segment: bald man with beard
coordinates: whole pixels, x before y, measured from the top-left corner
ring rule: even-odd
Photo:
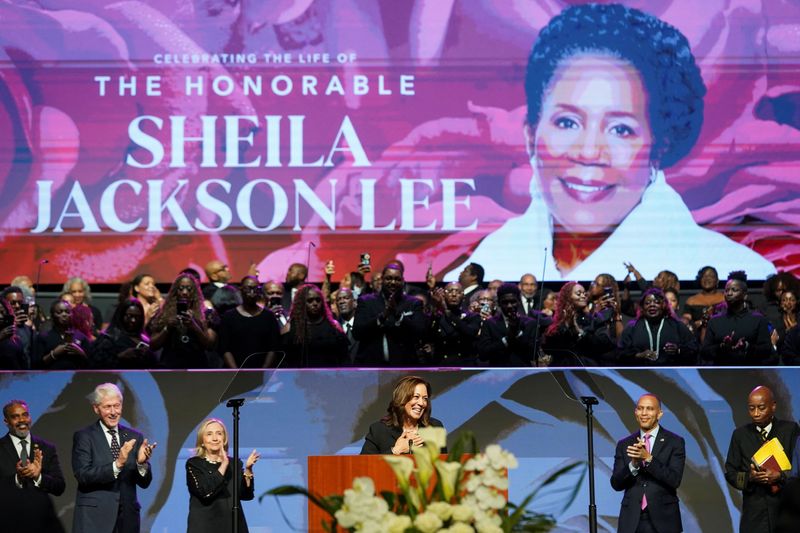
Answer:
[[[751,462],[751,458],[766,441],[777,437],[788,457],[792,457],[794,449],[800,430],[796,422],[778,420],[775,416],[777,403],[771,390],[764,386],[757,386],[748,396],[748,411],[752,422],[738,428],[732,434],[725,465],[725,477],[729,484],[742,492],[743,502],[739,533],[777,533],[778,514],[783,488],[786,481],[788,472],[757,471]],[[773,487],[777,487],[777,491],[773,492]]]

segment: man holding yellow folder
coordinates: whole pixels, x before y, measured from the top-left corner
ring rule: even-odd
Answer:
[[[748,395],[748,410],[752,423],[739,427],[733,432],[725,466],[725,475],[728,482],[743,493],[743,502],[739,533],[775,533],[781,496],[781,489],[785,483],[790,469],[788,458],[792,456],[800,431],[800,427],[794,422],[778,420],[775,416],[777,405],[772,392],[768,387],[758,386]]]

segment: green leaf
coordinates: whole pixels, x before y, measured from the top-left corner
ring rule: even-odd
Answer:
[[[562,476],[567,473],[580,466],[586,464],[586,461],[581,460],[570,463],[559,469],[552,474],[541,483],[531,494],[534,496],[545,487],[554,483]]]
[[[395,505],[399,504],[399,500],[398,495],[391,491],[385,490],[380,492],[380,496],[387,502],[389,509],[395,512]]]
[[[522,502],[517,505],[509,503],[506,508],[514,510],[504,522],[508,524],[509,528],[515,531],[547,531],[550,529],[536,529],[532,530],[528,529],[515,529],[515,526],[523,521],[530,522],[530,518],[525,515],[530,513],[526,509],[528,505],[538,494],[543,488],[556,482],[560,477],[585,464],[585,461],[574,461],[557,470],[549,476],[525,498]],[[565,503],[564,511],[572,504],[578,493],[582,482],[580,482],[575,485]],[[536,516],[538,521],[542,520],[556,522],[548,515],[542,515],[537,513],[532,516]],[[585,474],[584,471],[581,476],[582,481]]]
[[[324,511],[333,518],[335,513],[341,506],[341,497],[336,495],[325,498],[310,492],[305,487],[290,485],[284,485],[270,489],[259,496],[258,501],[261,502],[265,497],[270,495],[277,496],[292,496],[299,495],[304,496],[316,506]],[[338,497],[338,506],[336,505]]]
[[[584,469],[581,473],[580,477],[577,483],[575,483],[571,491],[570,490],[570,495],[565,502],[565,504],[561,511],[561,513],[565,512],[574,501],[578,495],[583,482],[587,474],[588,469]],[[582,460],[579,464],[586,464]]]
[[[467,454],[475,455],[478,451],[477,441],[473,432],[468,430],[460,433],[450,449],[448,456],[448,461],[461,461],[462,455]]]

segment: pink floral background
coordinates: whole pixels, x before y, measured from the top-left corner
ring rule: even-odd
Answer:
[[[569,3],[555,0],[374,2],[365,0],[286,0],[258,3],[215,0],[160,0],[109,2],[100,0],[0,1],[0,240],[0,260],[6,267],[0,283],[35,271],[38,259],[48,258],[41,282],[58,283],[75,274],[94,282],[117,282],[146,271],[167,282],[182,268],[220,258],[240,277],[252,262],[258,264],[262,278],[282,277],[288,264],[311,257],[311,280],[321,279],[324,262],[333,258],[339,275],[356,266],[360,252],[371,252],[374,265],[398,256],[406,263],[408,280],[422,280],[429,263],[441,275],[464,260],[484,236],[527,208],[530,169],[523,143],[524,94],[522,84],[527,54],[540,28]],[[798,166],[800,155],[800,8],[791,1],[665,0],[622,3],[643,9],[678,27],[689,39],[708,88],[704,127],[693,152],[667,173],[669,183],[681,194],[697,222],[753,248],[781,269],[800,273],[800,204]],[[202,115],[293,115],[305,115],[306,160],[327,153],[345,114],[351,119],[373,166],[358,168],[347,157],[334,168],[203,168],[197,143],[186,144],[187,167],[138,169],[124,163],[128,153],[148,158],[131,144],[127,126],[134,117],[184,115],[196,132]],[[124,221],[145,217],[141,228],[126,234],[104,229],[98,213],[101,193],[110,182],[123,179],[136,181],[163,180],[165,192],[182,180],[190,182],[177,199],[189,220],[215,225],[214,217],[195,203],[195,189],[202,180],[225,179],[237,190],[254,179],[271,179],[289,193],[289,210],[282,226],[267,233],[252,232],[236,221],[225,232],[178,232],[167,217],[164,232],[146,232],[146,191],[137,197],[127,188],[117,196],[117,213]],[[402,73],[415,75],[416,96],[317,96],[246,96],[238,90],[229,96],[185,96],[183,86],[185,76],[262,75],[267,79],[279,73],[370,77],[396,80]],[[361,232],[361,179],[375,179],[377,227],[400,218],[400,178],[433,179],[430,207],[416,209],[416,226],[438,220],[434,231]],[[209,53],[355,53],[355,63],[282,67],[274,65],[157,65],[154,54]],[[30,233],[38,218],[37,181],[52,180],[55,219],[75,182],[79,182],[103,232],[82,233],[75,217],[66,219],[64,233]],[[478,218],[478,231],[441,232],[441,179],[474,178],[470,212],[460,209],[459,225]],[[161,75],[162,96],[99,96],[94,76]],[[301,231],[294,231],[293,183],[301,178],[326,202],[335,178],[336,228],[334,232],[305,205],[299,213]],[[263,124],[244,160],[262,155],[266,134]],[[271,212],[267,195],[253,198],[253,211]],[[169,129],[156,135],[170,151]],[[283,161],[287,161],[288,140],[282,140]]]

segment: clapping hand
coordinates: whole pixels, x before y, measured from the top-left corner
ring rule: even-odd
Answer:
[[[432,265],[429,264],[428,269],[426,275],[426,284],[429,289],[429,290],[433,290],[436,285],[436,279],[433,273]]]
[[[735,340],[735,331],[732,331],[729,335],[725,336],[720,343],[720,348],[729,352],[735,352],[744,349],[746,346],[746,342],[743,336],[737,340]]]
[[[152,455],[153,451],[158,444],[154,442],[151,444],[148,443],[148,439],[145,438],[140,446],[139,451],[137,457],[137,464],[143,464],[148,461]]]
[[[130,439],[123,444],[120,449],[119,455],[116,462],[118,468],[122,469],[126,462],[130,453],[135,445],[136,441],[135,439]]]
[[[544,352],[540,347],[538,351],[538,356],[534,361],[534,366],[541,367],[548,367],[552,364],[553,360],[552,355],[544,353]]]
[[[14,336],[17,329],[16,324],[12,323],[12,325],[6,327],[0,330],[0,341],[3,341]]]
[[[34,453],[33,460],[28,462],[23,466],[20,461],[17,462],[16,469],[18,478],[21,479],[26,478],[35,480],[40,476],[42,465],[42,453],[38,446],[34,444]]]
[[[653,457],[646,449],[644,441],[641,437],[638,437],[636,443],[627,447],[626,451],[628,456],[637,468],[644,461],[648,461]]]
[[[249,455],[246,461],[245,465],[245,469],[247,470],[251,470],[253,466],[260,458],[260,454],[254,449]]]
[[[513,338],[517,337],[520,329],[520,316],[518,312],[514,312],[506,316],[507,322],[507,336],[509,341]]]
[[[663,349],[664,353],[671,355],[675,355],[679,353],[679,348],[677,344],[669,342],[668,342],[664,344]]]
[[[439,287],[431,290],[431,298],[433,302],[436,309],[443,312],[446,308],[445,293],[443,288]]]
[[[657,353],[652,350],[648,349],[638,353],[634,357],[641,359],[646,359],[652,361],[659,359]]]
[[[220,453],[221,461],[221,467],[220,467],[223,472],[226,470],[230,460],[226,450],[223,448]]]
[[[734,344],[734,337],[735,331],[732,331],[730,334],[723,337],[720,343],[720,347],[727,350],[731,350]]]

